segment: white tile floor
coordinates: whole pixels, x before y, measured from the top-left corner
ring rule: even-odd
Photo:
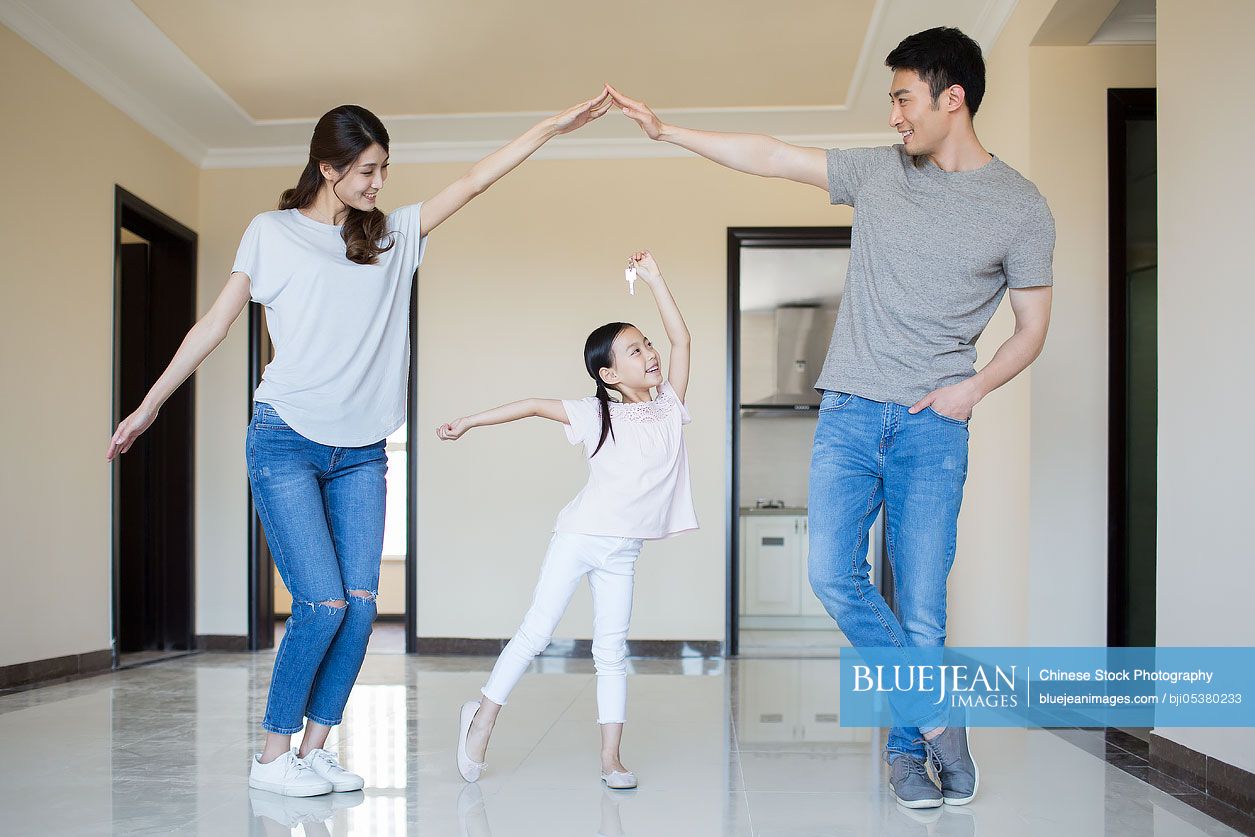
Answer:
[[[637,792],[605,792],[597,780],[593,674],[587,660],[546,659],[522,682],[502,716],[489,753],[489,771],[477,786],[466,786],[453,768],[456,708],[481,685],[491,660],[482,658],[423,658],[389,654],[369,655],[336,740],[344,762],[367,778],[367,791],[298,801],[247,790],[246,777],[273,659],[269,654],[201,654],[112,674],[0,697],[0,832],[6,835],[125,834],[271,835],[421,834],[433,837],[601,835],[964,835],[990,837],[1118,835],[1223,835],[1239,833],[1047,731],[975,730],[971,742],[982,767],[981,796],[969,807],[912,814],[887,797],[879,755],[880,733],[837,726],[834,660],[633,661],[624,759],[642,780]]]

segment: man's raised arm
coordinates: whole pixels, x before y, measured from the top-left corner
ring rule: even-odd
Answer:
[[[777,177],[808,184],[827,190],[828,186],[826,154],[824,149],[796,146],[765,135],[703,131],[664,124],[645,103],[631,99],[608,86],[614,100],[624,114],[635,121],[651,139],[670,142],[734,170],[765,177]]]

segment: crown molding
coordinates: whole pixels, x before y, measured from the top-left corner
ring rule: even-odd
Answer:
[[[987,56],[1001,34],[1005,26],[1018,4],[1018,0],[988,0],[975,23],[968,34],[981,45],[983,53]]]
[[[643,137],[591,139],[561,137],[547,143],[529,159],[548,160],[670,158],[694,156],[691,152],[669,143],[656,142]],[[498,141],[394,142],[390,145],[390,159],[393,164],[417,163],[474,162],[500,147]],[[232,149],[212,149],[201,163],[205,170],[303,166],[308,158],[308,145],[285,146]],[[895,132],[881,133],[786,135],[779,138],[793,144],[825,148],[871,147],[894,144],[900,139]]]

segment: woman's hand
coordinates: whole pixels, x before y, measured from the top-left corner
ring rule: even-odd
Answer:
[[[552,117],[552,123],[556,134],[560,135],[571,132],[604,115],[615,103],[608,89],[604,87],[601,95],[573,106]]]
[[[137,438],[152,425],[158,414],[158,410],[150,410],[142,406],[119,424],[109,443],[106,456],[107,461],[113,461],[117,456],[130,450]]]
[[[466,417],[456,419],[452,422],[441,425],[436,431],[439,439],[446,441],[454,441],[458,439],[468,430],[473,426]]]
[[[636,269],[637,276],[652,287],[662,278],[657,263],[649,252],[642,250],[632,254],[629,258],[632,267]]]

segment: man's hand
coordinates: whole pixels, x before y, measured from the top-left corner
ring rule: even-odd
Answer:
[[[908,409],[910,414],[916,414],[929,407],[942,416],[961,421],[969,421],[974,407],[984,396],[971,378],[963,382],[934,390]]]
[[[651,139],[656,140],[660,138],[663,128],[663,124],[649,107],[643,103],[627,97],[620,93],[607,83],[606,87],[615,105],[619,107],[624,114],[636,122]]]

